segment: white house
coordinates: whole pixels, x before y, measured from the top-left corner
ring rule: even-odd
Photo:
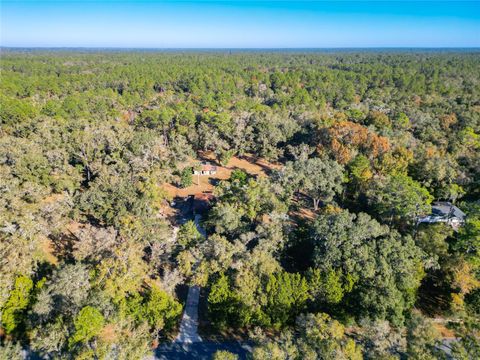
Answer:
[[[216,166],[204,161],[205,162],[202,162],[199,169],[193,169],[193,174],[196,175],[213,175],[217,173],[217,166]]]

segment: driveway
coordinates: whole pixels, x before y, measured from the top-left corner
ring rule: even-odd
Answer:
[[[200,290],[198,286],[191,286],[188,291],[188,293],[184,311],[180,326],[179,334],[175,340],[176,343],[192,343],[201,342],[202,340],[198,333],[198,310],[199,298]]]
[[[179,333],[175,340],[175,342],[180,344],[187,343],[187,344],[201,342],[202,340],[198,333],[198,310],[200,290],[199,286],[191,286],[188,291],[188,293],[184,311],[181,322]],[[198,230],[202,236],[206,237],[206,231],[200,224],[201,216],[197,214],[194,218],[194,221]]]
[[[238,355],[240,359],[247,359],[252,350],[250,345],[245,343],[240,343],[235,341],[219,342],[209,341],[203,342],[198,333],[198,310],[200,290],[199,286],[191,286],[188,291],[185,307],[180,326],[179,333],[174,342],[160,345],[155,351],[154,359],[166,360],[199,359],[206,359],[211,360],[216,351],[225,350]],[[207,236],[205,229],[200,225],[201,217],[198,213],[193,219],[199,232],[205,237]]]

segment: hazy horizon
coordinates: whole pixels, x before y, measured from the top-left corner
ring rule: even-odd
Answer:
[[[96,47],[88,46],[77,46],[79,47],[67,46],[0,46],[0,49],[11,50],[43,50],[74,51],[78,50],[95,51],[99,50],[118,51],[138,51],[153,52],[157,51],[162,52],[189,51],[205,51],[209,52],[224,51],[239,52],[246,51],[259,52],[264,51],[279,52],[283,51],[290,52],[324,52],[363,51],[367,52],[372,51],[395,51],[397,50],[401,52],[406,51],[430,51],[434,52],[441,51],[480,51],[480,46],[462,47],[457,47],[453,46],[449,47],[386,47],[306,47],[217,47],[179,47],[175,48],[149,47],[116,47],[100,46]]]

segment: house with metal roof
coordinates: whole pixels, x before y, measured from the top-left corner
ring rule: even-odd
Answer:
[[[448,202],[437,202],[432,204],[432,210],[431,214],[427,216],[421,217],[418,220],[419,223],[435,223],[442,222],[452,226],[455,230],[459,227],[464,224],[465,220],[466,214],[457,207],[452,204]]]
[[[193,170],[193,174],[196,175],[213,175],[217,173],[217,166],[213,165],[208,162],[205,161],[201,163],[199,168],[198,169],[194,168]]]

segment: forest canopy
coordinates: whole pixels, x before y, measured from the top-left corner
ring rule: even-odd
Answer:
[[[480,358],[480,55],[474,51],[163,51],[59,51],[2,49],[0,92],[0,357],[17,358],[22,347],[51,358],[141,359],[160,343],[175,335],[183,309],[185,285],[202,287],[207,330],[216,334],[236,331],[254,344],[253,359],[279,359],[442,358],[445,332],[455,339],[449,352],[456,359]],[[200,211],[205,234],[191,221],[179,221],[174,204],[188,199],[173,198],[169,188],[194,189],[200,177],[192,175],[206,155],[220,169],[231,169],[229,176],[213,181],[206,210]],[[439,202],[455,205],[466,214],[463,224],[454,228],[447,223],[418,223]],[[266,163],[263,176],[230,165],[241,160]],[[215,358],[231,358],[227,352],[218,352]]]

